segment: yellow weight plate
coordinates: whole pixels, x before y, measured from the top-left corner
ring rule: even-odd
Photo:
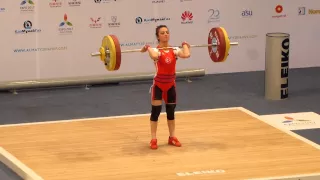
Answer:
[[[104,47],[100,47],[99,51],[100,53],[100,57],[101,61],[103,61],[104,62],[106,57],[105,48]]]
[[[116,48],[113,40],[112,37],[108,36],[105,36],[103,39],[102,46],[109,50],[109,53],[106,53],[108,58],[105,60],[109,60],[108,64],[106,65],[106,69],[110,71],[114,71],[116,64]]]
[[[219,27],[223,32],[225,40],[225,45],[226,47],[224,57],[222,61],[222,62],[225,61],[228,56],[230,47],[230,41],[228,35],[226,31],[223,27]]]

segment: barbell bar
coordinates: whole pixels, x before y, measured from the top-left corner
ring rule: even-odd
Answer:
[[[101,60],[104,64],[107,70],[112,71],[118,70],[121,65],[121,54],[124,53],[140,52],[142,49],[121,50],[120,44],[118,38],[114,35],[108,35],[103,38],[101,46],[98,52],[91,53],[91,56],[94,57],[99,56]],[[207,47],[210,57],[213,62],[224,62],[229,54],[229,50],[231,45],[238,45],[238,42],[230,42],[227,33],[223,27],[215,27],[210,30],[208,36],[208,43],[199,45],[190,45],[190,48],[199,47]],[[163,49],[182,48],[182,46],[178,46],[174,47],[156,48],[160,50]]]
[[[195,45],[191,45],[189,46],[193,48],[196,47],[206,47],[213,46],[213,47],[217,46],[217,43],[214,43],[212,44]],[[142,50],[140,49],[134,49],[130,50],[121,50],[121,53],[128,53],[135,52],[139,52]],[[102,54],[99,52],[95,52],[90,54],[92,55],[90,56],[99,56]],[[163,49],[171,49],[176,47],[167,47],[165,48],[156,48],[160,50]],[[238,45],[238,42],[231,42],[230,45]],[[106,50],[106,53],[109,53],[109,50]],[[175,46],[181,48],[183,47],[181,46]]]

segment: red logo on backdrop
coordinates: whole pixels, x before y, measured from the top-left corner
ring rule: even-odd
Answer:
[[[62,4],[61,0],[52,0],[52,2],[49,2],[49,5],[51,8],[60,7],[62,6]]]
[[[183,21],[187,20],[185,19],[192,20],[193,16],[192,12],[188,11],[184,11],[186,12],[182,13],[181,17]]]
[[[181,24],[192,24],[193,22],[193,16],[192,12],[188,11],[186,11],[182,13],[181,17],[182,21]]]
[[[281,13],[283,10],[283,6],[279,5],[277,5],[275,9],[275,10],[277,13]]]
[[[94,23],[89,24],[89,27],[92,28],[102,28],[102,23],[99,23],[99,22],[101,19],[101,17],[100,17],[96,19],[90,18],[90,20]]]
[[[100,17],[96,19],[90,18],[92,22],[96,23],[100,21],[101,17]]]

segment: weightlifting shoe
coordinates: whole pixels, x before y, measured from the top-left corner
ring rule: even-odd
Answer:
[[[176,147],[181,147],[181,143],[179,141],[176,137],[169,137],[168,142],[169,145],[178,146]]]
[[[150,142],[150,148],[153,149],[157,149],[158,147],[157,143],[157,139],[152,139]]]

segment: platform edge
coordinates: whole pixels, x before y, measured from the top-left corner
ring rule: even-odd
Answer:
[[[34,122],[26,123],[8,124],[0,125],[0,128],[4,127],[21,126],[44,124],[45,124],[66,123],[71,122],[88,121],[97,120],[106,120],[124,118],[137,117],[148,116],[151,114],[149,113],[144,113],[142,114],[125,115],[111,116],[101,117],[89,118],[85,118],[69,119],[65,119],[50,121],[46,121]],[[221,108],[207,109],[189,110],[180,111],[176,111],[176,115],[177,114],[189,113],[202,112],[219,111],[236,109],[237,110],[241,110],[242,107],[230,107],[226,108]],[[161,115],[163,115],[167,112],[161,112]]]
[[[259,178],[245,179],[248,180],[319,180],[320,178],[320,173],[315,173],[313,174],[303,174],[299,175],[285,176],[273,177]]]
[[[38,175],[31,169],[24,164],[11,154],[7,151],[4,148],[0,147],[0,161],[3,163],[22,178],[25,180],[44,180],[43,178]]]

